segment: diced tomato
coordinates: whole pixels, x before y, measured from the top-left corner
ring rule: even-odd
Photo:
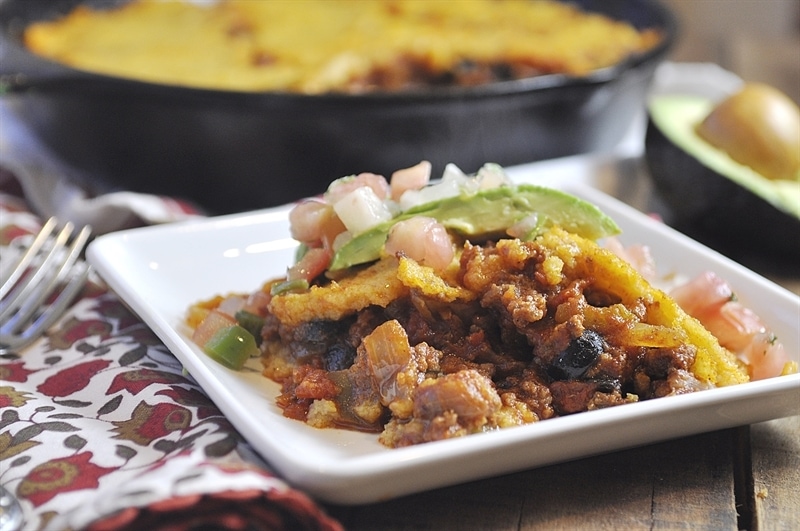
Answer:
[[[270,302],[271,298],[270,294],[263,290],[257,290],[250,294],[243,308],[242,309],[251,313],[262,316],[266,315],[267,308]]]
[[[431,267],[437,270],[443,270],[450,264],[455,255],[453,244],[445,227],[433,218],[418,216],[397,223],[391,229],[385,245],[386,252],[390,254],[402,253],[420,263]]]
[[[332,211],[331,205],[319,199],[307,199],[295,205],[289,213],[290,229],[290,233],[293,238],[308,245],[316,245],[321,239],[325,224]]]
[[[301,279],[310,282],[325,271],[330,263],[332,257],[332,253],[329,249],[319,248],[313,248],[308,250],[304,256],[299,261],[289,268],[287,275],[287,280],[292,281]]]
[[[392,175],[390,181],[392,199],[398,201],[404,192],[408,190],[418,190],[429,184],[432,166],[430,162],[423,161],[414,166],[395,171]]]
[[[686,283],[673,289],[670,294],[679,305],[689,314],[702,321],[710,314],[717,313],[724,304],[732,299],[733,295],[731,288],[725,281],[711,272],[704,272]]]
[[[235,325],[236,321],[234,317],[215,309],[210,311],[208,315],[200,323],[195,329],[192,336],[192,341],[202,348],[208,341],[212,337],[221,329]]]

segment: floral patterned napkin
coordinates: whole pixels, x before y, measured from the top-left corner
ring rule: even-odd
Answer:
[[[63,318],[43,338],[19,352],[0,357],[0,483],[20,500],[25,516],[24,529],[63,530],[203,529],[294,530],[341,530],[341,525],[329,516],[307,495],[292,488],[270,471],[148,327],[95,277]],[[7,266],[41,224],[41,219],[29,212],[27,202],[3,192],[25,192],[7,172],[0,176],[0,266]]]

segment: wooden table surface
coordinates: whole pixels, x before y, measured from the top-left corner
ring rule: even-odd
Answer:
[[[762,423],[703,434],[411,495],[382,503],[350,507],[327,505],[329,513],[340,520],[347,530],[475,530],[498,531],[525,530],[672,530],[800,530],[800,415]],[[616,174],[607,191],[619,196],[622,189],[627,190],[623,200],[643,210],[651,192],[640,180],[621,184]],[[756,260],[746,265],[800,295],[800,273],[793,264],[790,271],[775,271]]]
[[[800,530],[800,415],[753,425],[709,433],[421,493],[378,504],[351,507],[327,506],[329,513],[338,518],[348,530],[480,530],[493,531],[566,529],[573,530],[623,529],[628,530],[678,529],[703,530]]]

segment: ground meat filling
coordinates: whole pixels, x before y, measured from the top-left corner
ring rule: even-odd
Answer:
[[[267,363],[267,375],[282,382],[283,391],[278,400],[286,415],[319,427],[343,427],[381,433],[381,443],[397,447],[522,424],[637,401],[695,390],[699,384],[690,371],[697,349],[686,343],[630,341],[647,335],[648,327],[640,322],[651,311],[642,299],[623,305],[616,294],[599,288],[592,277],[567,278],[553,254],[533,241],[511,245],[466,246],[460,258],[460,283],[476,295],[475,300],[443,302],[414,290],[384,307],[371,306],[341,321],[313,321],[289,328],[269,317],[263,335],[271,361]]]

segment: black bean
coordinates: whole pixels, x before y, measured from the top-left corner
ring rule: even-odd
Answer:
[[[332,344],[336,342],[341,329],[341,325],[335,321],[323,320],[315,320],[300,324],[293,331],[293,352],[296,358],[303,359],[312,356],[324,356]]]
[[[298,331],[298,335],[304,337],[308,342],[319,343],[327,341],[338,332],[339,326],[337,322],[328,320],[315,320],[302,323],[297,327]]]
[[[605,393],[621,392],[622,387],[622,383],[619,379],[615,379],[608,377],[602,378],[595,378],[590,381],[597,384],[597,391]]]
[[[324,368],[329,372],[346,370],[353,364],[356,354],[356,349],[350,345],[343,343],[336,343],[329,348],[323,358]]]
[[[547,369],[548,375],[555,380],[573,380],[582,377],[594,364],[605,349],[605,343],[602,337],[594,331],[586,330],[581,336],[572,340],[567,348],[556,357]]]

